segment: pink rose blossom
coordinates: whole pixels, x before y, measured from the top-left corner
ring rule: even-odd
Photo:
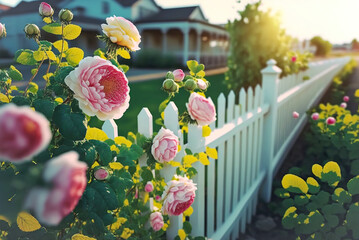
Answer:
[[[26,200],[25,207],[34,211],[36,217],[39,221],[48,225],[58,225],[64,217],[74,210],[87,185],[86,171],[87,167],[86,163],[78,161],[79,155],[73,151],[61,155],[52,159],[45,165],[44,174],[43,176],[46,183],[52,184],[52,189],[42,188],[36,188],[31,190]]]
[[[137,199],[138,199],[138,195],[139,191],[138,193],[138,188],[135,189],[135,194],[134,198]]]
[[[345,108],[347,107],[347,103],[346,102],[342,102],[340,105],[340,107]]]
[[[124,73],[108,61],[96,56],[94,57],[87,57],[82,60],[77,68],[69,73],[69,75],[65,78],[65,82],[70,89],[74,92],[74,96],[79,102],[79,106],[84,113],[90,116],[96,116],[102,121],[114,118],[116,119],[121,118],[123,114],[129,106],[130,99],[128,81]]]
[[[151,152],[155,160],[156,160],[161,163],[172,161],[175,157],[178,151],[178,143],[179,145],[178,137],[170,130],[162,127],[156,136],[154,137],[153,142],[151,149]]]
[[[150,181],[148,181],[145,186],[145,191],[148,192],[152,192],[154,189],[153,183]]]
[[[182,69],[177,69],[173,71],[174,79],[176,82],[180,82],[184,79],[185,75],[185,74]]]
[[[344,96],[343,99],[344,102],[348,102],[350,100],[349,96]]]
[[[101,167],[97,169],[96,169],[94,173],[94,177],[98,180],[103,181],[101,180],[105,180],[109,177],[109,173],[105,168]]]
[[[197,93],[193,92],[190,96],[189,101],[186,105],[189,114],[192,119],[197,121],[198,125],[203,126],[208,125],[216,120],[216,112],[215,107],[211,99],[208,99],[204,97]]]
[[[201,79],[197,79],[197,85],[199,89],[204,90],[207,88],[207,84]]]
[[[193,183],[193,181],[187,178],[179,176],[175,176],[177,180],[173,180],[167,183],[164,191],[162,196],[163,202],[162,210],[163,214],[167,214],[170,216],[175,215],[177,216],[181,214],[190,207],[194,200],[195,196],[195,192],[197,189],[196,184]]]
[[[296,62],[297,58],[296,56],[293,56],[291,59],[292,62]]]
[[[50,17],[54,14],[54,10],[52,9],[51,5],[45,2],[42,2],[39,7],[39,14],[44,17]]]
[[[299,113],[294,111],[292,114],[293,118],[295,118],[295,119],[299,118]]]
[[[312,119],[314,120],[318,120],[319,118],[319,113],[313,113],[311,116]]]
[[[157,195],[156,195],[155,199],[156,201],[160,201],[161,200],[161,196]]]
[[[29,107],[24,106],[22,107],[18,107],[13,104],[7,104],[0,107],[0,161],[9,161],[13,163],[19,163],[32,160],[33,157],[45,149],[51,141],[52,136],[48,120],[41,114],[33,110]]]
[[[336,123],[336,119],[332,117],[329,117],[326,119],[326,123],[329,125],[334,125]]]
[[[154,212],[152,213],[151,213],[150,217],[150,221],[151,227],[152,227],[154,231],[158,231],[161,230],[164,225],[163,217],[161,213],[159,212]]]

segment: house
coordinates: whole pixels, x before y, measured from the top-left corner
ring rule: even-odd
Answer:
[[[57,13],[61,8],[67,8],[73,11],[75,16],[73,22],[81,26],[83,30],[81,36],[75,40],[74,45],[81,46],[87,54],[91,55],[101,44],[95,37],[101,33],[101,24],[105,22],[105,18],[113,15],[125,17],[135,23],[142,37],[142,41],[140,47],[144,50],[148,49],[155,50],[163,54],[169,54],[176,58],[179,63],[185,64],[188,59],[195,59],[205,64],[209,67],[221,66],[225,65],[228,52],[228,45],[229,35],[223,26],[211,24],[205,17],[200,7],[196,6],[175,8],[162,8],[153,0],[47,0]],[[15,7],[0,13],[0,22],[6,24],[8,36],[0,41],[0,48],[6,49],[12,53],[21,48],[36,48],[36,42],[24,38],[23,27],[28,23],[34,23],[40,26],[44,25],[38,14],[38,8],[41,1],[22,1]],[[57,36],[52,36],[44,32],[42,34],[55,40]]]
[[[1,13],[10,9],[11,9],[11,7],[3,4],[0,4],[0,13]]]

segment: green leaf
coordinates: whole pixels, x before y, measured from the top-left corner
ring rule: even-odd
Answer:
[[[281,188],[276,188],[278,189],[275,189],[274,193],[277,197],[282,198],[289,198],[290,196],[289,192]]]
[[[52,24],[48,24],[42,27],[43,30],[49,33],[57,35],[62,35],[62,27],[60,23],[50,23]]]
[[[341,179],[341,173],[339,165],[335,162],[331,161],[324,165],[321,175],[321,180],[328,183],[330,185],[336,187],[339,182]]]
[[[9,103],[9,99],[8,98],[5,94],[1,93],[0,94],[0,102],[5,103]]]
[[[183,229],[186,233],[187,234],[191,234],[192,230],[192,226],[191,226],[190,222],[186,221],[184,222],[183,223]]]
[[[11,102],[17,105],[18,106],[29,106],[31,102],[30,101],[29,99],[22,96],[17,96],[13,98]]]
[[[347,183],[348,192],[352,195],[354,195],[359,194],[359,176],[357,176],[353,178]]]
[[[320,185],[319,184],[314,178],[310,177],[308,177],[306,183],[307,181],[307,184],[309,188],[309,193],[314,194],[318,193],[320,189]]]
[[[49,100],[45,99],[38,99],[33,102],[33,106],[35,109],[37,111],[41,113],[50,121],[52,120],[52,116],[55,108],[55,103]]]
[[[160,103],[158,110],[159,108],[159,113],[162,113],[165,109],[167,106],[167,105],[171,98],[171,96],[170,96],[162,102],[161,101],[161,105]]]
[[[152,170],[150,170],[146,167],[142,167],[142,170],[141,177],[145,183],[146,182],[151,181],[153,179],[153,175],[151,171]]]
[[[352,198],[350,194],[342,188],[336,188],[332,196],[333,201],[336,201],[342,204],[346,203],[350,203],[352,200]]]
[[[129,69],[129,66],[127,65],[120,65],[120,66],[122,69],[125,74]]]
[[[71,113],[71,109],[70,106],[66,105],[60,105],[55,108],[55,110],[53,116],[53,120],[54,122],[59,128],[60,133],[66,138],[73,140],[81,140],[85,137],[87,129],[87,125],[85,115],[81,113]]]
[[[21,72],[12,65],[11,65],[8,71],[8,73],[9,77],[13,80],[19,81],[23,80],[23,76]]]
[[[34,94],[36,94],[38,92],[39,88],[37,84],[33,82],[30,82],[29,85],[28,91]]]
[[[358,175],[359,175],[359,158],[358,160],[352,161],[351,164],[350,169],[350,173],[355,176]]]
[[[308,191],[308,186],[306,182],[301,178],[295,175],[291,174],[287,174],[283,177],[282,182],[282,184],[283,188],[290,192],[297,193],[307,193]]]
[[[67,66],[60,68],[59,72],[55,75],[55,78],[54,78],[57,83],[62,83],[60,84],[64,83],[64,79],[67,77],[70,72],[74,70],[74,67],[70,66]]]
[[[40,41],[40,46],[43,50],[48,51],[50,51],[52,48],[52,43],[48,41],[44,40]]]
[[[6,82],[9,78],[8,71],[2,70],[0,68],[0,82]]]
[[[84,162],[87,163],[88,167],[91,167],[93,164],[95,160],[97,152],[95,146],[91,143],[87,141],[86,142],[79,144],[75,149],[79,154],[79,159]]]
[[[359,227],[358,229],[359,223],[359,208],[358,203],[353,203],[355,204],[351,204],[347,213],[346,218],[347,224],[347,228],[350,230],[352,230],[354,239],[358,239],[359,237]]]
[[[308,197],[305,195],[296,195],[294,198],[295,205],[298,206],[302,206],[308,203],[309,201]]]
[[[190,71],[194,72],[192,73],[197,73],[197,70],[198,62],[194,60],[189,60],[188,62],[187,60],[187,65]]]
[[[110,187],[110,185],[104,182],[100,181],[94,181],[88,185],[92,188],[95,190],[96,190],[97,195],[98,195],[102,198],[106,205],[107,210],[114,210],[117,208],[118,208],[119,203],[114,190]]]
[[[63,45],[63,51],[66,51],[68,48],[68,42],[64,40],[65,41],[59,40],[55,42],[54,41],[53,45],[61,54],[62,47],[62,43]]]
[[[96,49],[94,52],[94,56],[98,56],[104,59],[107,59],[105,53],[100,49]]]
[[[75,47],[71,48],[70,48],[65,52],[66,56],[66,59],[68,63],[72,66],[77,66],[82,59],[83,59],[84,55],[84,53],[82,49]]]
[[[71,24],[67,25],[64,29],[64,38],[68,40],[73,40],[77,38],[81,33],[81,27],[77,25]]]
[[[105,166],[106,166],[113,160],[112,153],[110,146],[103,142],[96,140],[90,140],[89,142],[94,145],[98,154],[99,160],[100,165]]]
[[[15,61],[21,64],[26,65],[36,65],[37,63],[37,62],[34,58],[33,54],[34,52],[30,50],[26,49],[27,50],[19,49],[15,54]]]

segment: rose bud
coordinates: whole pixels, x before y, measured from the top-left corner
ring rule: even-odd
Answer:
[[[166,75],[166,79],[170,79],[175,80],[174,74],[170,71],[168,71]]]
[[[153,212],[150,216],[150,221],[151,227],[152,227],[154,231],[158,231],[161,230],[164,225],[163,217],[161,213],[159,212]]]
[[[39,12],[40,16],[45,17],[49,17],[53,16],[54,12],[54,11],[51,6],[51,5],[45,2],[42,2],[39,7]]]
[[[195,192],[197,189],[196,184],[192,183],[194,182],[186,177],[176,176],[176,180],[172,180],[166,184],[162,197],[163,201],[164,200],[162,208],[162,213],[171,216],[177,216],[181,214],[190,207],[194,200],[195,196]]]
[[[215,106],[210,98],[206,98],[203,96],[197,93],[193,92],[190,96],[189,101],[186,105],[189,114],[191,118],[191,119],[196,120],[198,125],[203,126],[208,125],[215,121],[216,119],[216,111]]]
[[[294,111],[292,114],[293,118],[295,118],[295,119],[299,118],[299,113]]]
[[[0,23],[0,39],[4,37],[6,37],[6,30],[5,25]]]
[[[344,102],[348,102],[350,100],[349,96],[344,96],[343,99]]]
[[[161,196],[157,195],[156,194],[155,200],[157,201],[161,201]]]
[[[172,161],[175,157],[178,151],[178,147],[179,141],[177,136],[170,130],[162,127],[156,136],[154,137],[153,142],[151,149],[151,152],[155,160],[156,160],[161,163],[168,162]]]
[[[336,119],[332,117],[329,117],[326,119],[326,123],[329,125],[334,125],[336,123]]]
[[[109,175],[109,173],[105,167],[97,166],[94,170],[94,177],[98,180],[102,181],[108,179]]]
[[[185,82],[184,87],[187,91],[192,91],[196,89],[197,88],[197,84],[195,80],[191,79],[189,79]]]
[[[296,56],[293,56],[291,59],[292,62],[296,62],[297,58]]]
[[[198,88],[202,90],[206,90],[207,88],[207,83],[205,82],[201,79],[197,79],[197,84]]]
[[[311,116],[312,119],[314,120],[318,120],[319,118],[319,113],[313,113]]]
[[[73,18],[73,14],[70,10],[66,9],[61,9],[58,16],[59,16],[60,21],[66,23],[67,23],[71,22]]]
[[[27,37],[30,38],[39,38],[40,36],[40,30],[37,25],[33,24],[27,24],[24,29],[24,31]]]
[[[163,83],[163,89],[169,92],[177,92],[179,88],[178,85],[173,81],[175,80],[170,79],[166,79]]]
[[[340,105],[340,107],[345,108],[347,107],[347,103],[346,102],[342,102]]]
[[[184,79],[185,75],[183,71],[184,70],[178,69],[177,69],[173,71],[174,76],[174,80],[177,82],[180,82]]]
[[[148,192],[152,192],[154,189],[153,183],[150,181],[148,181],[145,186],[145,191]]]

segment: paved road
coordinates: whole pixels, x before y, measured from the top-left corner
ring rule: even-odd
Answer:
[[[358,64],[354,71],[354,72],[349,80],[349,82],[347,94],[350,98],[350,100],[348,104],[348,109],[353,113],[351,114],[357,113],[358,107],[358,103],[355,99],[354,94],[357,89],[359,89],[359,57],[357,57],[356,60]]]

